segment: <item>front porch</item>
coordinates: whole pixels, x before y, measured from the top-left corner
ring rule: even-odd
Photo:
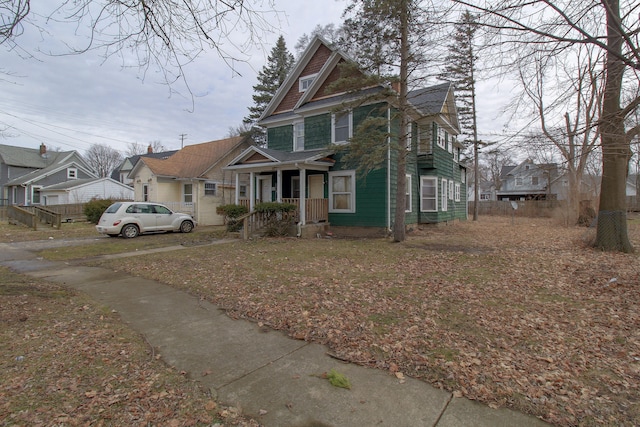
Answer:
[[[305,215],[303,224],[313,224],[317,223],[328,222],[328,208],[329,204],[327,198],[307,198],[305,201],[305,207],[304,209]],[[293,213],[294,217],[294,222],[299,223],[300,221],[300,198],[284,198],[280,201],[283,203],[287,203],[297,205],[297,210]],[[249,211],[251,211],[250,203],[250,199],[246,198],[240,198],[238,204],[246,206]]]
[[[235,171],[236,185],[235,203],[246,205],[250,213],[254,212],[255,204],[263,202],[280,202],[294,204],[297,208],[294,218],[295,222],[299,225],[327,223],[329,210],[327,174],[335,162],[326,150],[311,150],[295,152],[286,152],[259,147],[250,147],[228,165],[225,169]]]

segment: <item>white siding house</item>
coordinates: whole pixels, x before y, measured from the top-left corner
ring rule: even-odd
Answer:
[[[93,179],[82,179],[64,182],[48,186],[41,189],[41,194],[44,205],[72,204],[79,203],[84,203],[94,199],[133,200],[134,196],[134,188],[109,178],[95,178]]]

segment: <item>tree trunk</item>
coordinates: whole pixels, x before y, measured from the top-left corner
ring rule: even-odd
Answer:
[[[607,17],[607,41],[606,78],[601,121],[599,128],[601,137],[603,157],[603,171],[597,227],[597,233],[594,247],[604,250],[613,251],[632,252],[633,248],[628,238],[626,208],[626,180],[630,155],[630,147],[625,135],[624,120],[620,106],[620,99],[624,66],[620,59],[622,52],[623,37],[620,31],[620,13],[619,0],[604,0]]]
[[[394,242],[402,242],[406,239],[405,220],[406,174],[406,160],[407,152],[406,147],[408,122],[407,111],[408,85],[408,62],[409,58],[408,37],[408,18],[407,1],[403,0],[401,3],[400,15],[400,34],[401,38],[400,45],[400,83],[399,106],[400,123],[398,147],[396,197],[396,202],[395,217],[393,230]]]

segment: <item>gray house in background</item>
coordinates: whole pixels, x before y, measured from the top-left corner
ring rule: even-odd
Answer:
[[[559,179],[558,167],[556,163],[540,164],[535,164],[531,159],[527,159],[517,166],[503,166],[500,177],[501,183],[500,190],[496,191],[497,200],[513,200],[517,201],[526,200],[558,200],[563,198],[563,194],[567,192],[562,190],[562,186],[565,180]]]
[[[119,167],[112,172],[111,177],[114,180],[133,187],[133,179],[129,178],[129,174],[133,169],[136,164],[141,157],[161,159],[166,159],[175,154],[178,150],[167,151],[154,153],[150,145],[146,154],[132,156],[125,158]]]
[[[45,145],[41,144],[40,149],[34,149],[4,145],[0,145],[0,183],[2,187],[2,200],[3,204],[22,205],[40,205],[45,203],[41,196],[41,190],[45,187],[64,182],[74,180],[93,178],[98,178],[77,151],[54,152],[48,152]]]

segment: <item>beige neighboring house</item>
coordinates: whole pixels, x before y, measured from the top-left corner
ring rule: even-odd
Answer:
[[[223,225],[223,217],[215,213],[218,205],[233,203],[235,195],[235,172],[221,169],[245,149],[252,145],[252,138],[239,136],[220,140],[186,146],[166,159],[159,159],[147,157],[140,157],[129,174],[134,188],[135,201],[147,201],[163,203],[174,210],[192,214],[199,225]]]

